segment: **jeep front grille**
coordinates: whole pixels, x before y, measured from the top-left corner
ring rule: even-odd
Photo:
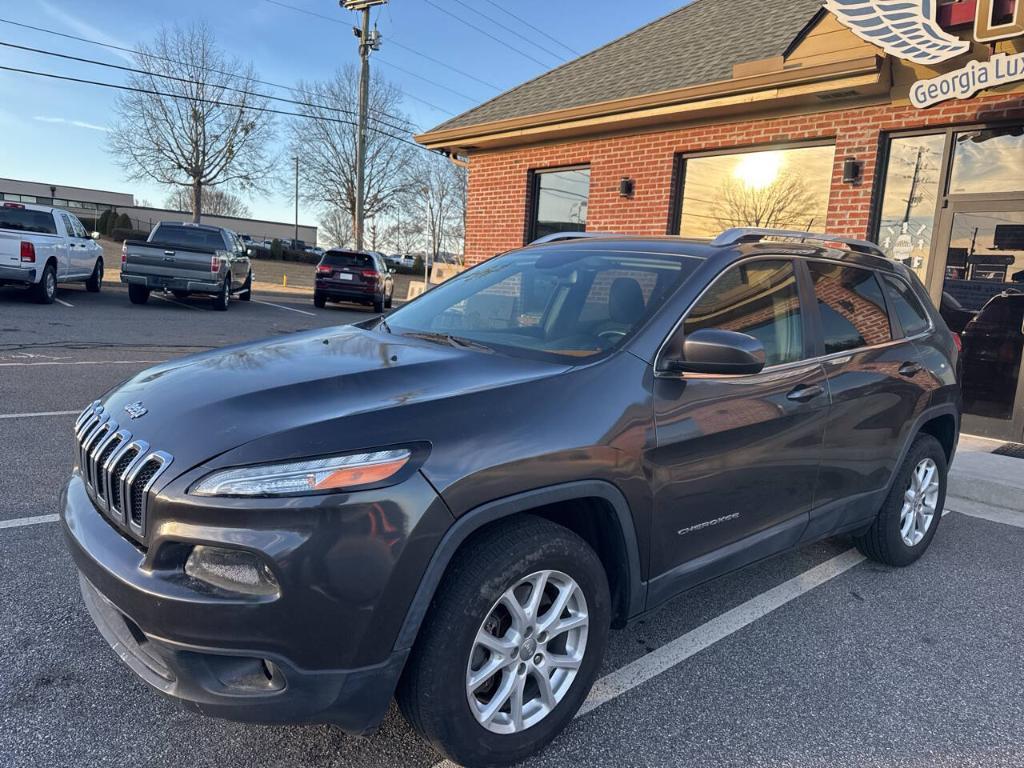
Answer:
[[[86,408],[76,421],[75,426],[78,465],[88,493],[96,508],[121,529],[140,541],[145,539],[149,492],[158,478],[169,466],[173,459],[168,453],[151,449],[147,442],[135,439],[130,431],[120,427],[97,401]]]

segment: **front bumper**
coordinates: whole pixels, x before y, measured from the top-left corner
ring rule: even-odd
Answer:
[[[121,273],[120,278],[122,283],[129,284],[143,285],[151,290],[178,290],[203,293],[219,293],[223,285],[222,281],[202,280],[190,278],[170,277]]]
[[[35,267],[29,268],[5,266],[0,266],[0,283],[34,284],[37,280],[38,273]]]
[[[331,525],[328,512],[312,510],[329,522],[312,537],[308,518],[301,509],[289,509],[294,530],[285,531],[271,511],[231,509],[228,518],[251,525],[251,529],[216,527],[217,509],[204,510],[209,525],[195,526],[184,512],[177,520],[157,522],[146,548],[129,540],[96,510],[76,469],[62,496],[63,528],[79,573],[84,600],[101,634],[134,672],[155,689],[205,714],[239,721],[286,723],[331,723],[354,735],[374,731],[386,712],[409,650],[394,649],[397,632],[387,628],[403,621],[409,603],[397,595],[415,591],[415,584],[392,591],[391,582],[406,582],[395,562],[390,572],[369,573],[359,545],[372,545],[349,532],[347,547],[338,545],[347,532]],[[223,591],[187,576],[182,567],[184,554],[196,543],[239,545],[244,539],[245,549],[261,553],[277,576],[281,592],[270,597]],[[352,566],[363,569],[358,587],[363,601],[341,594],[329,576],[343,573],[343,583],[352,583]],[[395,495],[408,509],[410,493],[423,501],[425,480],[417,473],[409,482],[414,490]],[[408,556],[420,573],[418,547]],[[271,529],[260,530],[259,521],[271,518]],[[389,585],[376,589],[375,577]],[[430,514],[424,509],[421,516],[430,523]],[[332,553],[343,557],[332,563]]]

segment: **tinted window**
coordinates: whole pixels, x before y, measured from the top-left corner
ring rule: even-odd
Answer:
[[[328,251],[323,258],[322,263],[333,266],[344,267],[375,268],[376,264],[372,256],[368,254],[338,251]]]
[[[757,338],[763,344],[766,354],[766,365],[776,365],[801,360],[804,356],[803,326],[799,297],[794,269],[790,261],[765,260],[732,267],[717,279],[690,311],[684,323],[684,333],[688,334],[700,329],[711,328],[741,332]]]
[[[589,196],[590,169],[585,168],[556,171],[537,172],[533,217],[534,224],[531,241],[556,232],[585,230],[586,226]]]
[[[820,313],[826,354],[844,351],[887,342],[892,339],[890,323],[881,289],[874,272],[870,270],[809,261],[808,266],[812,276]]]
[[[225,250],[225,245],[223,236],[219,231],[178,225],[159,225],[153,234],[153,241],[185,249],[194,248],[210,250]]]
[[[886,274],[883,278],[890,305],[898,319],[906,336],[913,336],[926,330],[930,324],[926,311],[909,285],[904,281]],[[958,309],[962,309],[956,300],[951,297],[952,301]]]
[[[0,207],[0,229],[5,229],[44,234],[58,234],[53,216],[49,212],[5,207]]]

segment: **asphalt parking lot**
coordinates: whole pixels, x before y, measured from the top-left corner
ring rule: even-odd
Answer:
[[[1024,527],[950,513],[926,556],[912,567],[898,571],[863,561],[844,539],[829,540],[757,565],[694,590],[611,638],[604,670],[584,713],[532,766],[1021,766],[1024,762],[1024,609]],[[318,310],[301,294],[255,294],[251,303],[234,302],[227,313],[215,313],[207,300],[152,300],[144,307],[131,306],[123,289],[107,286],[98,295],[76,288],[60,289],[61,303],[40,307],[12,289],[0,291],[0,766],[404,766],[430,768],[439,762],[392,709],[380,732],[368,739],[350,738],[331,728],[249,726],[203,718],[157,696],[129,671],[96,632],[80,599],[74,570],[53,517],[60,486],[70,470],[73,414],[114,384],[159,361],[231,343],[365,319],[368,311],[341,305]]]

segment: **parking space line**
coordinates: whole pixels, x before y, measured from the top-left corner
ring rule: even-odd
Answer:
[[[74,305],[66,301],[56,297],[53,299],[58,303],[64,306],[73,308]]]
[[[167,360],[88,360],[84,361],[55,361],[33,362],[24,363],[22,362],[6,362],[0,363],[0,367],[21,367],[44,366],[71,365],[105,365],[128,364],[155,364],[165,362]]]
[[[966,516],[1021,528],[1024,528],[1024,513],[1014,510],[980,503],[958,498],[952,498],[947,501],[947,505],[951,510]]]
[[[315,313],[285,306],[269,302],[252,299],[253,302],[260,304],[298,313],[311,316],[316,316]]]
[[[28,413],[0,414],[0,419],[11,419],[24,418],[41,417],[68,416],[77,415],[82,412],[80,411],[52,411]]]
[[[59,515],[55,514],[49,514],[39,516],[20,518],[9,520],[0,520],[0,529],[4,529],[28,526],[55,522],[59,520]]]

